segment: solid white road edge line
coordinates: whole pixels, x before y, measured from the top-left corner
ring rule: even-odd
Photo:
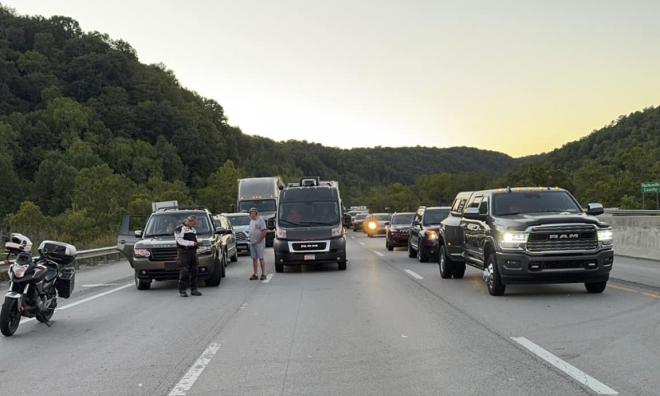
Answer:
[[[211,343],[202,353],[171,391],[170,390],[169,396],[184,396],[191,389],[199,377],[208,365],[221,346],[221,344],[215,343]]]
[[[269,273],[266,278],[265,280],[261,281],[263,284],[268,284],[271,280],[273,278],[274,274],[270,273]]]
[[[423,278],[422,276],[413,271],[409,269],[405,269],[404,271],[414,278],[420,280],[424,279]]]
[[[386,256],[382,253],[378,251],[373,250],[374,253],[381,257],[382,257]]]
[[[559,358],[553,354],[532,342],[524,337],[511,337],[511,339],[539,357],[563,372],[578,382],[589,388],[597,394],[606,395],[618,395],[618,392],[609,387],[575,367]]]
[[[128,283],[128,284],[106,291],[93,296],[88,297],[70,304],[60,307],[56,308],[56,311],[63,310],[85,303],[104,296],[118,291],[124,289],[133,285],[135,283]],[[20,321],[21,324],[30,322],[36,320],[36,318],[25,318]]]

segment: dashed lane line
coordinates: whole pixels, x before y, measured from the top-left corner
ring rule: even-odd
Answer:
[[[181,396],[186,395],[188,391],[192,388],[197,380],[203,372],[222,345],[218,343],[211,343],[202,353],[189,369],[170,392],[168,396]]]
[[[260,281],[264,284],[269,284],[272,279],[274,275],[273,273],[269,273],[266,278],[266,279],[262,281]]]
[[[415,272],[409,269],[405,269],[404,271],[412,277],[418,280],[420,280],[424,279],[422,276]]]
[[[386,256],[382,253],[378,251],[372,250],[372,252],[373,252],[377,255],[381,257],[382,257]]]
[[[602,395],[618,395],[618,392],[563,360],[524,337],[511,337],[511,339],[535,355],[558,369],[579,383],[587,387],[596,393]]]

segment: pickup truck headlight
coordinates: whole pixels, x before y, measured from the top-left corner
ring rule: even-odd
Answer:
[[[505,249],[517,249],[522,247],[520,246],[527,242],[529,233],[525,232],[504,232],[500,240],[500,246]]]
[[[134,257],[144,258],[148,258],[150,255],[150,251],[147,249],[135,249],[134,252]]]
[[[439,237],[438,236],[437,232],[433,231],[427,231],[425,234],[428,240],[435,240]]]
[[[343,235],[344,230],[343,225],[340,224],[338,227],[332,229],[332,234],[331,232],[332,237],[335,237]]]
[[[612,229],[605,229],[603,230],[598,230],[598,241],[602,243],[604,245],[612,245],[613,241],[613,233]]]

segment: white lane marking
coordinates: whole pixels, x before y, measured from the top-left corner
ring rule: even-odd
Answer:
[[[359,244],[363,246],[365,246],[365,243],[360,241]]]
[[[186,395],[188,391],[192,388],[196,381],[208,365],[221,346],[221,344],[215,343],[211,343],[204,351],[170,392],[168,396],[181,396]]]
[[[372,250],[374,253],[381,257],[384,257],[385,255],[378,251]]]
[[[93,296],[88,297],[70,304],[60,307],[56,308],[56,311],[64,310],[96,299],[118,291],[124,289],[133,285],[135,283],[128,283],[128,284],[103,292]],[[36,318],[23,318],[20,323],[27,323],[36,320]]]
[[[598,394],[607,395],[618,395],[618,392],[585,373],[577,368],[566,362],[524,337],[511,337],[511,339],[539,357],[563,372],[578,382],[586,386]]]
[[[411,276],[416,279],[421,280],[423,279],[423,277],[415,272],[409,269],[405,269],[405,272],[409,274]]]
[[[273,278],[274,274],[270,273],[269,273],[266,278],[265,280],[261,281],[263,284],[268,284],[271,280]]]
[[[116,283],[101,283],[97,284],[85,284],[80,287],[87,288],[95,288],[100,287],[115,286],[118,284]]]

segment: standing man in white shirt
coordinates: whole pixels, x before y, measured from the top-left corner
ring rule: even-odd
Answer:
[[[250,278],[250,280],[255,280],[259,279],[264,280],[266,279],[265,266],[265,260],[264,256],[265,250],[265,240],[268,230],[263,217],[259,216],[257,208],[252,207],[249,212],[250,217],[249,232],[249,241],[250,251],[253,262],[253,274]],[[261,278],[257,276],[259,263],[261,267]]]

